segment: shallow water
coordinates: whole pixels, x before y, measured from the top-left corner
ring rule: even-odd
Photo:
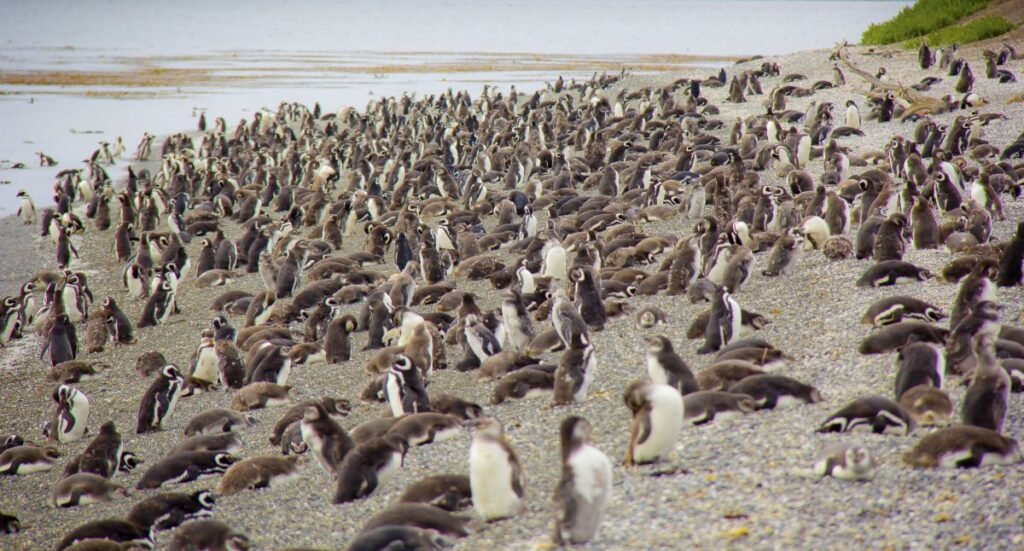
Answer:
[[[123,0],[73,1],[7,2],[0,30],[0,216],[17,211],[16,190],[28,189],[39,207],[47,205],[54,176],[60,169],[75,168],[103,141],[122,136],[130,154],[145,131],[158,135],[194,127],[198,110],[226,118],[229,127],[255,110],[274,107],[281,101],[319,102],[328,111],[343,105],[363,106],[372,98],[403,93],[438,93],[449,87],[478,93],[484,83],[530,91],[557,75],[587,79],[595,70],[649,72],[725,65],[734,57],[827,47],[844,38],[854,43],[868,24],[889,18],[908,2],[871,1],[644,0],[623,2],[606,0],[502,1],[447,0],[362,2],[317,0],[296,4],[270,0],[154,3]],[[60,162],[55,168],[40,168],[34,152],[43,150]],[[25,163],[26,170],[6,169],[14,162]]]

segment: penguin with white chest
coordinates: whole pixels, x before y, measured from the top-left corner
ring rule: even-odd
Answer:
[[[75,388],[68,385],[62,385],[53,393],[53,399],[57,405],[53,420],[50,426],[52,430],[48,437],[58,442],[72,442],[81,439],[85,432],[90,410],[90,403],[85,394]]]
[[[628,447],[623,465],[630,466],[655,462],[667,456],[674,447],[684,420],[684,407],[683,398],[675,388],[662,384],[636,381],[627,388],[624,394],[624,403],[631,409],[633,417]]]
[[[333,417],[321,403],[315,403],[305,408],[300,427],[303,441],[312,452],[324,470],[333,475],[337,470],[344,458],[356,445],[346,430]]]
[[[593,539],[597,533],[611,492],[613,477],[611,461],[606,455],[590,443],[592,428],[589,422],[580,417],[573,416],[565,419],[561,425],[562,475],[554,494],[555,514],[555,527],[553,539],[556,544],[583,544]]]
[[[407,413],[416,413],[430,411],[430,401],[419,371],[412,360],[404,354],[396,355],[388,372],[385,376],[383,385],[386,400],[394,416],[399,417]]]
[[[480,419],[470,450],[470,483],[473,505],[478,515],[486,521],[490,521],[515,516],[525,505],[525,473],[517,455],[506,439],[501,425],[497,419],[488,417]]]
[[[141,434],[161,429],[163,422],[173,414],[182,390],[184,379],[176,366],[169,364],[162,369],[160,375],[147,390],[140,404],[136,433]]]
[[[597,359],[593,344],[581,349],[572,348],[564,353],[554,374],[554,388],[553,405],[567,405],[575,403],[583,403],[586,399],[587,391],[593,380],[597,369]]]
[[[39,447],[26,445],[9,448],[0,454],[0,475],[21,475],[35,473],[52,470],[60,454],[55,447]]]
[[[216,350],[216,346],[212,330],[205,330],[202,335],[200,343],[193,355],[190,364],[190,376],[194,379],[213,385],[217,384],[219,380],[219,373],[218,358]]]
[[[705,342],[698,350],[698,354],[705,354],[717,351],[739,336],[742,325],[742,311],[739,305],[731,296],[727,288],[721,286],[716,290],[712,306],[711,314],[708,320],[705,332]]]
[[[678,390],[682,396],[700,390],[695,376],[682,358],[676,353],[670,340],[664,336],[657,336],[646,339],[648,344],[647,363],[648,374],[654,383],[666,384]]]
[[[389,433],[361,444],[347,454],[337,470],[338,483],[334,499],[335,504],[351,502],[369,495],[378,487],[392,479],[402,464],[408,445],[399,435]]]

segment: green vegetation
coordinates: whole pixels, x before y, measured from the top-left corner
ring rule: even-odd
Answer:
[[[987,6],[989,0],[918,0],[913,5],[903,9],[891,20],[870,26],[863,34],[861,41],[863,45],[879,45],[890,44],[924,36],[954,24],[961,19],[977,12]]]
[[[930,46],[938,46],[950,44],[966,44],[998,36],[1014,29],[1014,25],[1004,18],[999,16],[985,16],[965,24],[946,27],[930,33],[922,38],[911,40],[904,44],[909,48],[918,48],[923,41]]]

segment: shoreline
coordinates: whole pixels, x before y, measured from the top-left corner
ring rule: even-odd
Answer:
[[[617,465],[626,445],[630,417],[621,401],[623,387],[644,374],[644,355],[632,315],[613,319],[595,338],[600,367],[589,399],[581,405],[548,410],[546,401],[513,401],[497,406],[486,405],[493,385],[476,382],[470,374],[446,370],[432,376],[430,391],[449,392],[481,404],[505,424],[510,441],[526,465],[527,510],[514,519],[490,524],[457,543],[456,549],[546,549],[551,522],[550,496],[561,472],[554,419],[578,414],[593,422],[595,444],[616,462],[614,496],[593,549],[705,547],[935,547],[959,539],[966,546],[1020,545],[1024,540],[1017,490],[1024,482],[1020,467],[991,467],[970,471],[913,471],[900,465],[898,457],[927,431],[905,436],[815,434],[818,422],[856,396],[890,393],[894,370],[891,356],[860,356],[855,345],[869,330],[858,321],[869,301],[902,291],[948,307],[958,287],[933,281],[887,289],[856,289],[852,283],[869,264],[864,261],[827,262],[817,251],[802,254],[792,273],[776,280],[755,276],[736,297],[743,306],[769,317],[770,325],[756,333],[795,358],[780,372],[816,385],[826,402],[683,429],[669,463],[629,471]],[[296,546],[341,548],[372,515],[394,502],[408,485],[430,474],[467,471],[470,429],[447,441],[411,449],[398,476],[364,501],[342,506],[331,505],[332,481],[309,456],[300,460],[300,479],[280,487],[218,499],[213,516],[248,534],[257,549]],[[180,441],[182,430],[192,416],[207,408],[225,406],[229,397],[218,391],[183,399],[165,431],[139,436],[132,433],[139,397],[150,382],[134,374],[136,356],[160,349],[171,363],[184,366],[213,314],[206,309],[212,299],[227,289],[260,290],[259,276],[251,273],[232,286],[195,290],[193,273],[180,296],[182,312],[168,325],[136,331],[140,343],[83,357],[114,365],[99,378],[76,384],[94,403],[89,429],[114,418],[129,450],[138,453],[147,463],[117,481],[133,488],[144,470]],[[53,472],[0,479],[0,511],[18,513],[27,527],[21,535],[0,536],[0,543],[13,549],[47,548],[71,528],[90,520],[123,515],[133,503],[156,492],[133,490],[130,498],[54,512],[43,504],[68,457],[81,452],[89,439],[61,446],[63,456]],[[2,430],[38,437],[38,423],[48,415],[50,387],[37,363],[16,355],[12,369],[0,369]],[[346,364],[305,366],[293,370],[294,402],[330,394],[353,400],[354,412],[342,423],[348,429],[379,414],[383,406],[357,400],[368,378],[362,367],[370,354],[359,351]],[[823,443],[862,443],[882,462],[879,477],[863,485],[798,477],[792,470],[809,467]],[[77,240],[84,262],[73,268],[87,270],[97,303],[113,295],[134,323],[142,305],[127,298],[120,284],[120,268],[109,256],[110,231],[99,234],[86,219],[87,235]],[[691,320],[705,308],[680,297],[657,296],[631,299],[636,306],[659,305],[669,313],[669,326],[642,334],[667,333],[695,372],[709,360],[694,353],[699,343],[682,338]],[[1003,102],[1011,89],[979,79],[978,88],[997,101],[981,110],[1007,110],[1012,120],[996,122],[985,131],[999,146],[1014,138],[1023,108]],[[810,82],[829,77],[828,48],[763,58],[780,63],[783,74],[803,72]],[[242,457],[279,453],[267,444],[267,434],[285,408],[252,411],[259,423],[240,432],[245,442]],[[862,68],[888,65],[892,78],[920,77],[911,52],[867,58],[864,47],[851,48]],[[891,134],[911,132],[913,124],[865,122],[867,137],[843,139],[859,153],[879,150]],[[745,104],[724,103],[727,87],[705,91],[721,111],[725,137],[733,118],[763,111],[764,96],[750,96]],[[820,102],[856,98],[861,104],[866,84],[847,71],[847,87],[820,91],[809,99]],[[609,90],[608,94],[665,84],[685,75],[674,73],[631,77]],[[1024,214],[1022,202],[1006,200],[1007,221],[993,223],[995,238],[1006,239]],[[458,279],[458,288],[478,292],[482,309],[496,306],[502,296],[485,282]],[[669,221],[638,224],[645,232],[687,234],[696,221],[679,217]],[[937,272],[950,257],[945,251],[909,250],[907,259]],[[1019,438],[1024,430],[1024,398],[1012,395],[1006,432]],[[1024,289],[999,289],[1000,303],[1020,304]],[[216,477],[162,490],[188,492],[213,486]],[[365,238],[358,232],[344,243],[344,253],[363,249]],[[53,264],[43,242],[34,237],[40,263]],[[759,60],[725,68],[729,74],[761,64]],[[229,237],[238,237],[239,226],[233,222],[224,224]],[[790,109],[803,110],[809,100],[792,98]],[[655,476],[658,471],[674,467],[684,471],[672,476]],[[963,388],[949,385],[956,404],[963,398]],[[1016,322],[1017,311],[1005,307],[1002,318]],[[367,336],[354,335],[353,350],[360,350]],[[172,534],[160,533],[158,549],[165,547]],[[781,182],[767,169],[762,183]],[[766,255],[757,255],[757,274],[765,266]],[[5,235],[10,216],[0,219],[0,234]],[[30,337],[18,347],[29,351],[36,340]],[[0,255],[8,259],[8,239],[3,239]],[[782,80],[765,78],[765,92]],[[386,266],[374,269],[394,272],[391,253]],[[456,348],[448,347],[449,362],[460,355]],[[823,164],[811,162],[816,180]],[[187,248],[193,260],[198,253],[194,242]],[[120,182],[124,167],[109,175]],[[557,362],[559,354],[546,354],[544,360]]]

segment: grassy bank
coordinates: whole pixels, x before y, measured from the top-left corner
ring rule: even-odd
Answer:
[[[886,45],[922,37],[949,27],[963,18],[982,10],[989,4],[989,0],[919,0],[911,6],[904,8],[891,20],[870,26],[862,36],[861,42],[865,45]]]
[[[957,25],[946,27],[930,33],[923,37],[907,41],[905,45],[912,48],[919,47],[922,43],[926,43],[930,46],[938,46],[952,44],[967,44],[1001,35],[1014,29],[1014,25],[1004,18],[999,16],[984,16],[963,25]]]

